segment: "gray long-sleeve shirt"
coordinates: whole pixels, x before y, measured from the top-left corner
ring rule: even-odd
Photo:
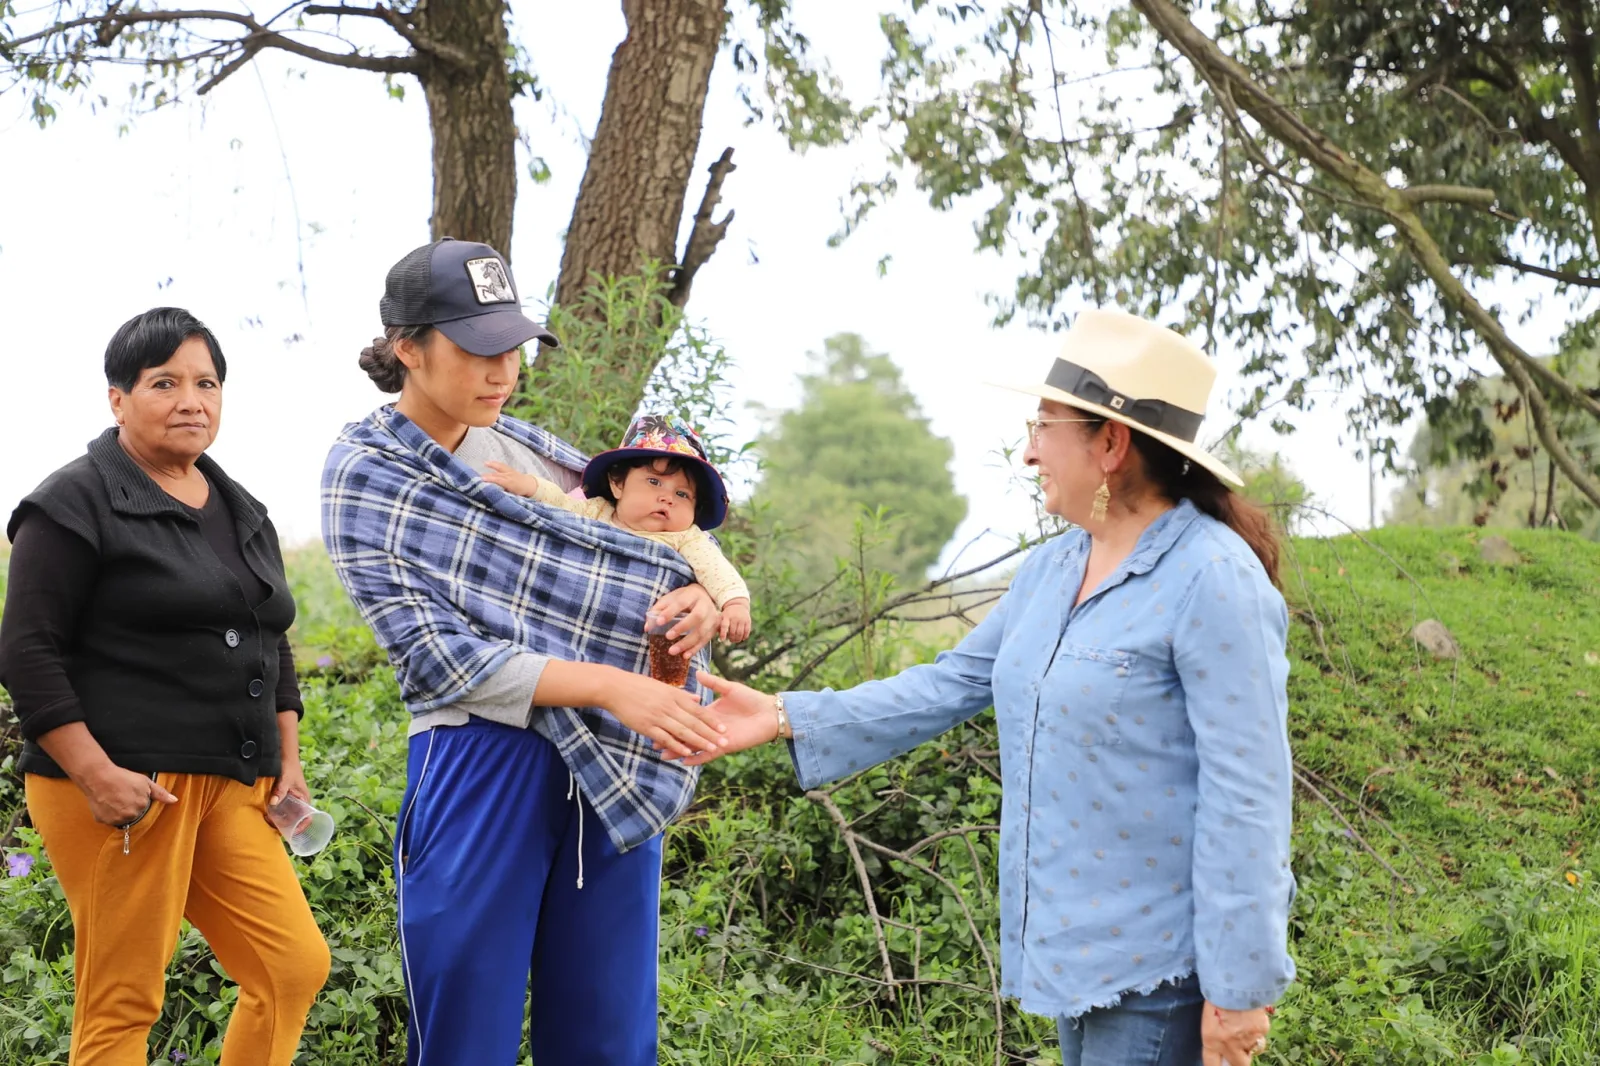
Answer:
[[[460,726],[475,717],[519,728],[532,728],[543,736],[542,719],[534,713],[533,696],[549,656],[523,651],[509,659],[493,675],[458,700],[442,708],[414,715],[409,731],[412,736],[438,726]],[[488,470],[487,463],[493,460],[520,472],[537,475],[557,484],[569,492],[579,484],[580,474],[551,463],[518,442],[490,428],[473,427],[454,452],[456,458],[480,474]]]

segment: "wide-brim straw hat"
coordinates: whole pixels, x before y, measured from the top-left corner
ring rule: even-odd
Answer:
[[[1231,485],[1242,488],[1243,482],[1235,472],[1200,446],[1197,440],[1216,375],[1212,362],[1198,346],[1179,333],[1121,310],[1087,309],[1079,313],[1065,336],[1062,355],[1053,362],[1042,384],[995,383],[998,387],[1049,400],[1116,421],[1163,443]]]

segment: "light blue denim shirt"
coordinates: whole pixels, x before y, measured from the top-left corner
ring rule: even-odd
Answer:
[[[1285,940],[1294,884],[1289,864],[1292,778],[1287,731],[1286,607],[1253,553],[1239,536],[1185,501],[1153,521],[1123,564],[1076,609],[1090,545],[1079,530],[1032,551],[995,608],[956,648],[894,677],[845,690],[786,694],[797,774],[807,789],[894,757],[992,705],[996,708],[1003,778],[1000,863],[1003,990],[1031,1013],[1068,1018],[1196,972],[1207,1000],[1229,1010],[1275,1003],[1295,975]]]

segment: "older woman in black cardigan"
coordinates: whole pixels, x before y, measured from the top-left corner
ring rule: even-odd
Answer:
[[[286,633],[296,614],[273,527],[262,506],[205,455],[219,428],[226,363],[213,333],[183,309],[157,308],[128,321],[110,340],[105,362],[114,427],[89,444],[87,454],[59,469],[17,507],[6,530],[14,545],[0,639],[0,682],[9,690],[22,726],[28,808],[71,909],[76,935],[76,995],[70,1061],[95,1066],[144,1066],[150,1028],[161,1011],[164,975],[183,917],[200,929],[240,991],[221,1054],[225,1066],[290,1064],[312,1001],[327,976],[329,955],[267,808],[289,792],[308,799],[297,748],[302,708]]]

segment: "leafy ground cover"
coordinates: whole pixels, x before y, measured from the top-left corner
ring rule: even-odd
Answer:
[[[1292,543],[1284,578],[1293,613],[1292,723],[1300,772],[1294,866],[1301,886],[1291,930],[1301,978],[1282,1007],[1268,1062],[1600,1064],[1600,896],[1594,887],[1600,816],[1593,801],[1600,753],[1600,546],[1559,532],[1509,533],[1517,565],[1484,562],[1478,531],[1397,529]],[[898,760],[810,798],[798,792],[781,751],[749,752],[708,769],[695,809],[669,833],[662,919],[662,1062],[786,1064],[1056,1062],[1052,1024],[1000,1005],[992,992],[998,780],[992,720],[988,715]],[[404,1000],[394,932],[388,837],[403,788],[404,716],[392,678],[319,553],[306,550],[290,562],[303,615],[295,634],[309,704],[304,752],[313,789],[340,821],[335,845],[300,868],[307,891],[334,952],[334,973],[312,1016],[299,1061],[320,1066],[403,1062]],[[71,932],[64,902],[34,835],[19,818],[21,794],[9,756],[0,775],[0,818],[16,826],[0,886],[0,1063],[65,1063],[71,1003]],[[186,930],[170,969],[168,1005],[152,1044],[153,1060],[213,1062],[232,994],[200,937]],[[1435,659],[1411,640],[1412,626],[1429,617],[1445,623],[1461,647],[1459,659]],[[931,658],[946,631],[896,630],[896,658]],[[853,680],[843,666],[824,674],[835,685]],[[865,905],[863,878],[870,886],[878,920]]]

